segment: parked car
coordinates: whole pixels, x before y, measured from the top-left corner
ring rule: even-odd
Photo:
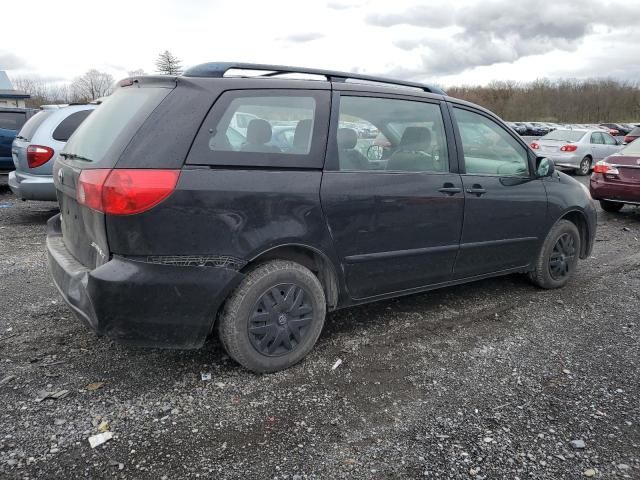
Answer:
[[[78,129],[55,161],[54,177],[61,212],[48,221],[47,246],[50,272],[60,292],[77,316],[97,332],[126,343],[187,348],[199,347],[214,328],[231,358],[256,373],[285,369],[305,357],[318,339],[327,311],[510,273],[526,273],[539,288],[561,288],[571,279],[579,259],[590,256],[596,229],[596,212],[585,186],[554,169],[553,162],[537,157],[521,138],[492,113],[476,105],[446,96],[440,89],[421,84],[339,72],[269,65],[214,63],[193,67],[179,77],[149,76],[127,79]],[[383,162],[371,160],[360,151],[365,142],[353,128],[339,127],[341,121],[357,119],[373,124],[387,138],[389,156]],[[270,144],[274,124],[283,118],[296,123],[299,149],[284,152]],[[227,136],[232,117],[241,110],[260,116],[248,122],[245,143],[236,148]],[[262,78],[225,78],[227,68],[266,72]],[[280,75],[293,72],[327,77],[327,81],[283,79]]]
[[[639,136],[640,138],[640,127],[636,127],[626,134],[623,140],[623,144],[628,144],[635,141]]]
[[[590,179],[590,190],[592,198],[599,201],[602,209],[608,212],[618,212],[625,204],[640,205],[640,142],[633,142],[618,152],[597,163]]]
[[[20,199],[26,200],[56,201],[56,191],[52,176],[53,160],[62,149],[67,141],[77,128],[89,115],[96,108],[97,104],[83,104],[44,109],[40,111],[25,123],[13,142],[12,153],[15,170],[9,174],[8,184],[13,193]]]
[[[541,136],[545,135],[551,131],[550,127],[549,127],[543,123],[539,122],[532,122],[530,123],[534,130],[534,135],[541,135]]]
[[[523,124],[515,122],[506,122],[508,126],[509,126],[520,135],[525,135],[527,131],[527,129]]]
[[[594,163],[620,150],[622,147],[615,138],[600,129],[576,130],[559,129],[552,132],[531,143],[531,148],[535,150],[537,154],[552,159],[557,166],[572,169],[579,175],[588,175]]]
[[[628,128],[621,124],[611,123],[603,123],[599,125],[602,126],[609,128],[610,130],[614,130],[618,132],[617,135],[624,135],[628,134],[630,130]]]
[[[31,109],[15,108],[10,108],[0,107],[0,173],[6,173],[14,168],[11,152],[11,145],[16,135],[30,116],[32,111]]]

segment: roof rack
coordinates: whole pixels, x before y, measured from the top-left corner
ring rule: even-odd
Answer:
[[[226,62],[211,62],[198,65],[190,68],[185,71],[183,75],[189,77],[203,77],[222,78],[230,70],[243,70],[262,71],[267,72],[257,77],[272,77],[285,74],[304,74],[324,76],[331,82],[345,82],[348,80],[357,80],[419,89],[425,92],[446,95],[446,93],[440,88],[416,82],[398,80],[385,77],[366,75],[337,71],[288,66],[278,65]]]

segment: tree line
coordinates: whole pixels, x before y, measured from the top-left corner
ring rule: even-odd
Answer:
[[[455,86],[446,89],[448,95],[482,105],[507,121],[544,121],[566,123],[638,122],[640,122],[640,89],[638,83],[606,79],[591,79],[587,80],[565,79],[556,80],[540,79],[530,83],[521,83],[506,81],[494,81],[485,86]]]
[[[114,77],[108,73],[94,69],[90,69],[82,75],[75,78],[70,82],[53,82],[38,77],[16,76],[11,79],[15,89],[28,94],[32,97],[26,100],[26,106],[36,108],[42,105],[53,104],[86,103],[110,95],[115,87]],[[156,67],[156,73],[163,75],[179,75],[182,71],[181,61],[169,52],[165,51],[159,55],[155,63]],[[129,76],[141,76],[147,74],[141,69],[127,72]]]

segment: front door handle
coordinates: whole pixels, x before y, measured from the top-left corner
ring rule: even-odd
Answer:
[[[457,187],[455,187],[452,183],[448,182],[443,185],[443,187],[438,190],[439,192],[444,193],[449,195],[453,195],[461,192],[462,190],[461,188]]]
[[[486,193],[486,191],[482,186],[478,184],[474,184],[472,187],[466,190],[467,193],[474,194],[478,196],[479,197],[484,194]]]

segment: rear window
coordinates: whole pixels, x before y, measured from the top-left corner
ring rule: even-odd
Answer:
[[[40,126],[53,112],[53,110],[42,110],[37,113],[28,120],[24,125],[19,132],[17,136],[27,141],[30,141],[37,130]]]
[[[26,118],[26,112],[14,112],[0,111],[0,128],[4,129],[15,130],[19,130],[25,124]]]
[[[82,162],[101,163],[106,157],[111,147],[118,148],[124,148],[123,143],[131,139],[139,127],[150,114],[170,92],[171,88],[155,87],[142,87],[133,86],[118,89],[110,96],[81,124],[65,146],[63,153],[75,157]],[[117,158],[110,158],[109,161],[115,162]]]
[[[583,138],[586,132],[582,131],[566,130],[555,130],[540,138],[546,140],[555,140],[569,142],[576,142]]]
[[[89,109],[75,112],[65,118],[55,129],[52,135],[52,137],[56,140],[64,142],[68,141],[71,136],[79,126],[89,115],[93,111]]]

